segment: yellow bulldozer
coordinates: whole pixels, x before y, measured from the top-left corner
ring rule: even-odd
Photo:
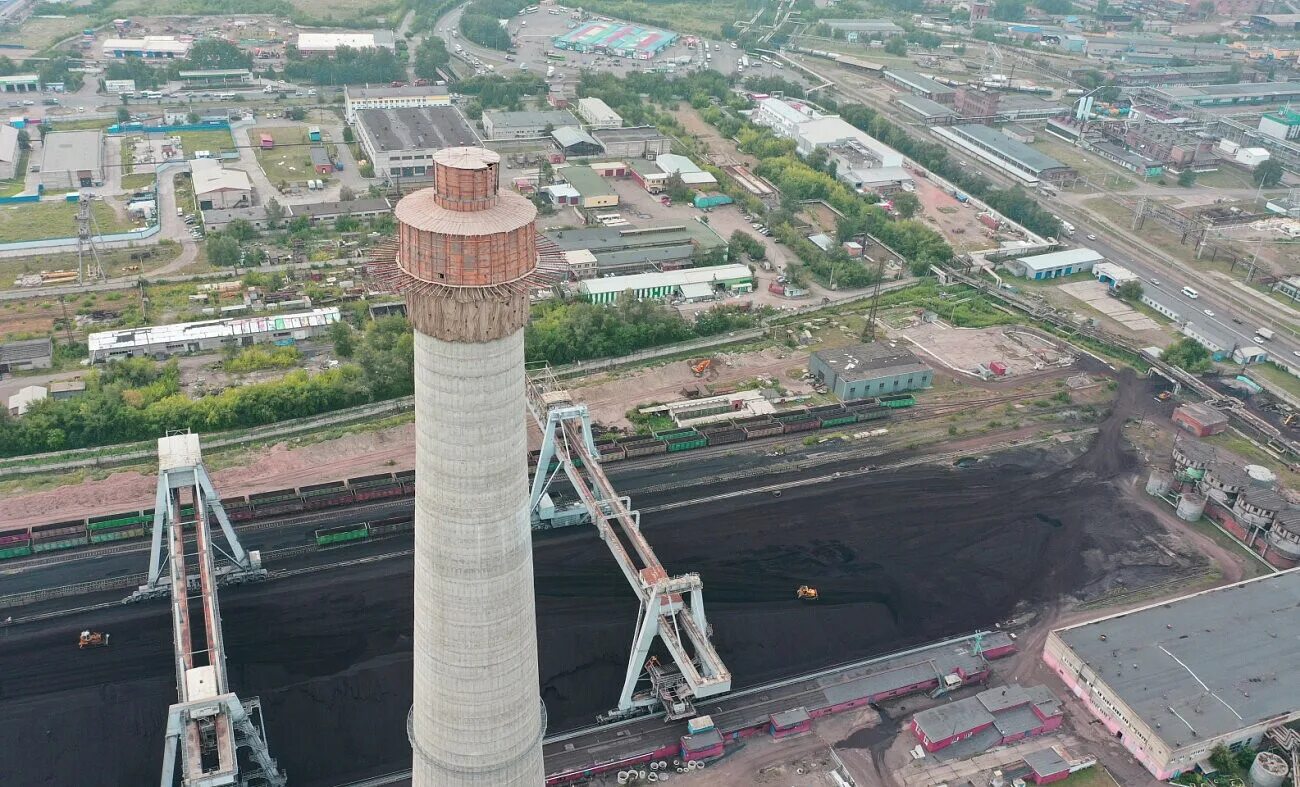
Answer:
[[[797,589],[796,594],[797,599],[804,601],[815,601],[819,599],[819,593],[816,588],[806,585],[802,585]]]
[[[82,649],[107,646],[109,641],[109,636],[107,633],[85,630],[80,633],[78,648]]]

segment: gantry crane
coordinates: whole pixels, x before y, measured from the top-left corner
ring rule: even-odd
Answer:
[[[529,372],[528,405],[542,432],[542,444],[531,492],[531,504],[536,509],[552,482],[562,470],[640,602],[640,610],[618,706],[602,716],[602,720],[635,715],[661,703],[669,720],[695,716],[694,701],[729,692],[732,676],[713,646],[704,607],[702,580],[696,572],[670,577],[639,528],[639,513],[631,508],[627,497],[619,497],[601,468],[591,429],[590,415],[585,405],[573,402],[568,392],[560,388],[548,366]],[[656,637],[662,641],[674,664],[665,665],[649,654]]]
[[[158,439],[159,471],[149,580],[130,600],[157,597],[160,590],[170,597],[178,700],[168,711],[160,787],[223,787],[283,787],[287,780],[268,751],[259,699],[241,700],[229,686],[217,589],[219,582],[265,577],[257,553],[243,550],[203,467],[198,435],[183,433]],[[229,549],[221,550],[213,544],[212,518],[218,519],[227,538]],[[219,552],[230,562],[218,568],[216,557]],[[239,749],[247,750],[247,757],[238,756]]]

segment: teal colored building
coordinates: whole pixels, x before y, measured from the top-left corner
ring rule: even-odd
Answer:
[[[877,342],[814,352],[809,358],[809,373],[842,400],[848,400],[879,396],[932,387],[933,370],[908,349]]]

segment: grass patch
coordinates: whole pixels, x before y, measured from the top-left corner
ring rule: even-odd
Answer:
[[[1126,191],[1137,187],[1132,173],[1086,152],[1081,149],[1057,140],[1045,132],[1036,136],[1035,141],[1030,146],[1072,167],[1091,181],[1102,184],[1107,188],[1116,191]]]
[[[45,201],[41,202],[0,207],[0,242],[12,242],[75,237],[77,204],[63,201]],[[104,201],[94,201],[92,205],[92,214],[101,233],[106,234],[130,230],[133,225],[119,218],[110,206]]]
[[[611,16],[617,19],[629,20],[673,30],[684,30],[718,36],[723,24],[741,19],[748,20],[753,14],[753,10],[737,0],[714,0],[708,3],[684,2],[663,2],[647,3],[642,0],[591,0],[581,6],[586,12]],[[767,14],[769,22],[771,15]]]
[[[1279,389],[1295,397],[1300,398],[1300,378],[1294,376],[1280,368],[1270,363],[1251,365],[1246,372],[1247,376],[1258,380],[1262,383]]]
[[[315,172],[311,163],[310,152],[311,142],[308,137],[308,126],[294,126],[292,127],[255,127],[249,130],[249,139],[257,141],[263,132],[270,133],[274,138],[276,145],[272,150],[262,150],[259,146],[255,151],[258,163],[272,184],[279,185],[299,182],[320,177]]]
[[[1206,442],[1236,454],[1252,463],[1263,465],[1276,473],[1282,486],[1289,488],[1294,488],[1300,485],[1300,475],[1290,470],[1272,455],[1258,447],[1234,429],[1205,438]]]
[[[25,150],[20,153],[20,158],[16,168],[14,177],[10,180],[0,181],[0,197],[11,197],[22,193],[25,189],[25,175],[27,171],[31,153],[31,150]]]
[[[85,25],[85,17],[70,15],[62,17],[35,17],[29,18],[16,28],[0,31],[0,43],[31,49],[40,49],[57,41],[80,32]]]
[[[151,173],[136,173],[128,175],[124,175],[121,180],[123,189],[130,191],[149,189],[153,187],[156,179],[155,175]]]
[[[193,159],[198,151],[210,151],[214,156],[224,151],[232,151],[236,149],[232,134],[227,129],[214,129],[212,130],[184,131],[177,132],[167,135],[179,137],[186,159]]]
[[[1119,787],[1117,782],[1102,765],[1098,764],[1090,768],[1074,773],[1064,780],[1059,782],[1060,787]]]
[[[1269,567],[1260,561],[1259,557],[1232,537],[1226,534],[1213,523],[1204,517],[1191,524],[1193,529],[1215,541],[1218,545],[1239,555],[1244,558],[1243,579],[1247,579],[1267,575],[1273,573]]]
[[[83,118],[68,120],[61,120],[56,116],[51,118],[52,124],[50,131],[89,130],[99,130],[106,129],[115,123],[115,119],[91,119]]]

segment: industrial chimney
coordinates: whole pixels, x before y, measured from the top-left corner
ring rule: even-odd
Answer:
[[[534,206],[524,197],[499,190],[499,155],[481,148],[455,147],[434,154],[434,186],[408,195],[397,204],[396,274],[414,330],[416,427],[414,698],[407,732],[413,749],[413,787],[541,785],[545,781],[541,746],[546,714],[540,702],[527,465],[524,346],[530,284],[539,275]]]

